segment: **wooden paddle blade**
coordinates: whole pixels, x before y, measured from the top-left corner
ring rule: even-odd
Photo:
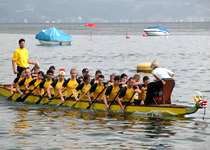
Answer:
[[[40,103],[42,99],[41,97],[35,104],[40,104]]]
[[[57,105],[58,107],[63,105],[63,103],[61,103]]]
[[[28,97],[31,93],[27,93],[20,101],[20,102],[24,102]]]
[[[7,100],[11,100],[14,94],[10,96],[7,98]]]
[[[85,109],[90,109],[91,107],[91,105],[90,105]]]
[[[16,99],[17,102],[21,102],[22,96],[21,96]]]

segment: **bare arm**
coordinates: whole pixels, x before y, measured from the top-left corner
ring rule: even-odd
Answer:
[[[51,98],[51,96],[50,89],[54,88],[50,85],[47,89],[47,93],[49,98]]]
[[[13,89],[15,84],[14,82],[12,83],[10,89],[11,87],[11,95],[15,94],[14,93]]]
[[[154,74],[154,75],[156,79],[161,81],[163,85],[166,83],[165,81],[160,78],[157,74]]]
[[[62,95],[62,92],[61,92],[64,88],[62,85],[61,87],[58,92],[59,92],[59,93],[62,103],[66,102],[65,101]]]
[[[134,93],[139,93],[139,94],[143,92],[138,88],[134,90],[136,92]]]
[[[90,93],[90,91],[85,92],[87,93],[87,95],[89,102],[91,102]]]
[[[124,111],[124,108],[119,97],[117,97],[117,101],[120,106],[122,111]]]
[[[107,111],[109,108],[109,104],[108,106],[106,95],[104,95],[103,100],[106,106]]]
[[[33,62],[29,60],[28,61],[29,64],[37,65],[37,62]]]
[[[29,85],[28,83],[25,87],[27,91],[28,90],[29,92],[30,88],[29,90]]]
[[[39,86],[37,91],[38,93],[38,95],[41,95],[41,88]]]
[[[14,74],[17,74],[18,72],[16,69],[16,63],[15,65],[16,62],[12,60],[12,65]]]
[[[16,87],[16,91],[22,95],[23,95],[23,92],[20,91],[19,86],[18,84]]]

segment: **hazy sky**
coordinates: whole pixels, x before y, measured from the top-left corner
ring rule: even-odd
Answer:
[[[124,22],[128,21],[137,22],[148,21],[146,22],[159,21],[210,21],[210,0],[0,0],[0,22],[23,22],[25,18],[29,22],[43,22],[48,20],[52,21],[53,20],[59,22],[105,22]]]

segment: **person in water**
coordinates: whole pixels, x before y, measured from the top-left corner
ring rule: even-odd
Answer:
[[[169,101],[164,103],[171,103],[170,101],[170,97],[173,89],[175,85],[175,81],[173,79],[174,73],[172,71],[165,68],[160,68],[159,65],[157,61],[153,61],[151,64],[152,71],[152,75],[156,78],[157,81],[153,82],[150,82],[148,85],[146,97],[145,103],[146,105],[151,104],[159,104],[164,102],[160,101],[155,101],[153,98],[153,94],[155,90],[159,89],[163,89],[164,85],[167,88],[165,94],[166,92],[166,96],[164,98],[164,91],[163,94],[163,99],[166,99],[163,101]]]
[[[25,39],[20,39],[19,42],[19,48],[15,50],[14,55],[13,53],[12,64],[14,74],[17,74],[17,76],[20,76],[21,72],[26,69],[29,68],[29,64],[38,65],[37,62],[33,62],[29,60],[28,51],[29,50],[25,49]],[[16,63],[17,65],[17,70],[16,67]]]

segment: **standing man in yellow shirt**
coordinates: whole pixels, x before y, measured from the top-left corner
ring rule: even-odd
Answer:
[[[15,75],[16,73],[18,77],[19,75],[20,77],[21,72],[26,69],[29,68],[29,64],[32,64],[37,65],[37,63],[35,62],[30,61],[28,55],[28,50],[24,48],[25,46],[25,41],[24,39],[20,39],[19,42],[19,48],[15,50],[12,60],[13,71]],[[17,70],[16,68],[15,61],[17,64]]]

